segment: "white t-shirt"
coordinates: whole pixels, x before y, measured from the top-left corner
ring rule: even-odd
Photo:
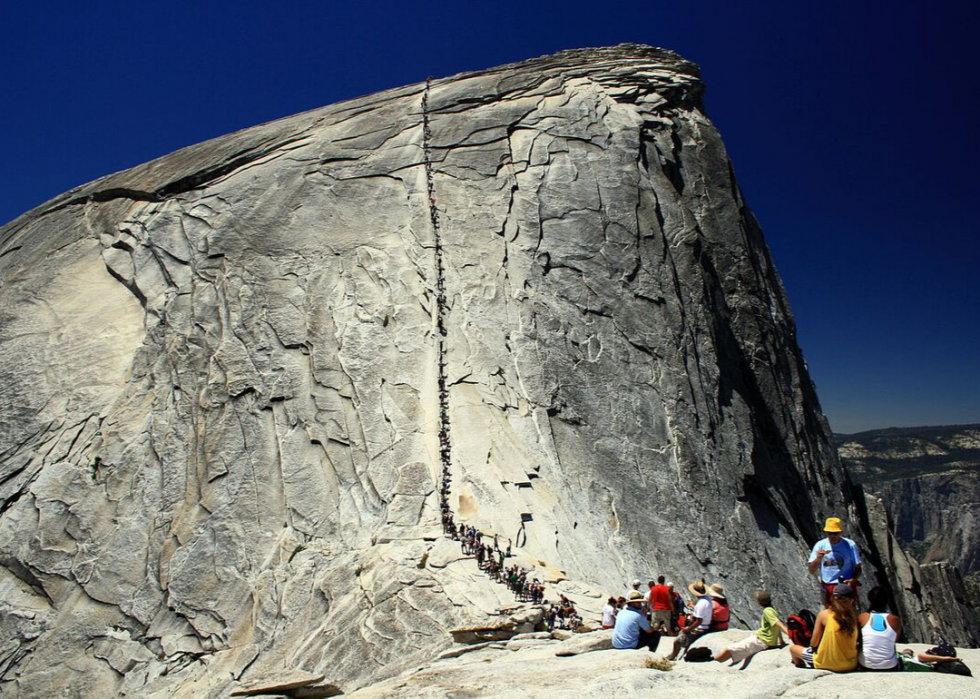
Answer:
[[[712,602],[710,597],[700,597],[695,605],[694,616],[701,619],[700,629],[707,630],[710,626],[712,615]]]
[[[615,624],[616,610],[614,606],[608,603],[603,609],[602,614],[602,626],[612,626]]]

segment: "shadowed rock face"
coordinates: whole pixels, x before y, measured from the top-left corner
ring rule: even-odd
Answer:
[[[963,575],[980,574],[980,549],[977,545],[977,524],[980,519],[980,425],[898,428],[835,436],[841,457],[855,481],[860,482],[870,491],[880,495],[894,523],[896,536],[924,563],[949,560]]]
[[[974,611],[980,608],[980,548],[977,535],[977,524],[980,520],[980,425],[952,426],[895,428],[835,437],[843,463],[856,482],[861,482],[867,492],[878,495],[897,538],[922,566],[923,576],[938,581],[939,590],[933,591],[950,601],[932,606],[931,614],[943,616],[942,608],[946,609],[947,622],[941,625],[946,639],[980,643],[980,623]],[[954,617],[962,617],[962,623],[953,622]]]
[[[439,536],[437,358],[433,238],[422,156],[422,84],[316,110],[204,143],[73,190],[0,229],[0,616],[0,686],[18,696],[47,696],[70,681],[80,694],[219,695],[274,670],[306,671],[350,690],[393,675],[449,647],[452,627],[486,623],[509,598]],[[666,574],[683,584],[702,577],[725,584],[737,614],[755,622],[754,588],[770,587],[784,612],[817,601],[803,561],[825,515],[856,516],[844,489],[848,487],[795,340],[793,320],[759,228],[741,196],[720,136],[703,112],[698,68],[664,49],[622,47],[575,51],[432,82],[428,97],[435,204],[440,215],[445,275],[454,508],[458,519],[514,539],[522,526],[520,560],[537,563],[556,588],[599,600],[636,575]]]

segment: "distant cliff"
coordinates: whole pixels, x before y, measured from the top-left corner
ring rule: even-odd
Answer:
[[[956,567],[964,579],[974,608],[980,608],[980,460],[980,425],[922,427],[879,430],[850,435],[835,435],[840,455],[855,481],[863,484],[867,490],[882,498],[898,539],[920,563],[947,561]]]

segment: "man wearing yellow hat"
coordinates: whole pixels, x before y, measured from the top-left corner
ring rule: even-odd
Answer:
[[[840,518],[831,517],[826,520],[824,532],[827,536],[815,544],[808,560],[808,570],[810,574],[818,574],[823,591],[824,606],[828,608],[833,591],[837,584],[846,583],[854,587],[861,572],[861,559],[859,551],[854,541],[842,536],[842,523]]]

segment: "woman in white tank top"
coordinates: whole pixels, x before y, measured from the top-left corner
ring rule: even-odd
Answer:
[[[901,621],[897,615],[888,613],[888,595],[883,587],[874,587],[869,594],[869,612],[862,613],[857,620],[861,633],[861,648],[858,659],[859,665],[865,670],[893,670],[902,669],[896,651],[896,641],[901,632]]]

